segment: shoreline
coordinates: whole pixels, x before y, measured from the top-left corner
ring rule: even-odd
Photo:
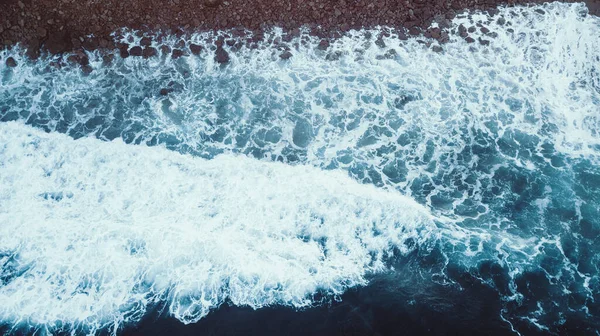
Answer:
[[[447,34],[442,31],[456,15],[466,10],[483,10],[495,15],[497,6],[537,4],[548,2],[537,0],[530,1],[462,0],[428,2],[424,0],[391,0],[375,3],[364,0],[342,0],[335,2],[324,0],[267,2],[262,0],[194,0],[186,2],[179,0],[171,0],[155,5],[136,0],[98,2],[87,0],[83,3],[70,0],[50,1],[18,0],[2,0],[0,6],[0,49],[11,48],[19,43],[25,47],[29,58],[37,59],[43,51],[54,55],[73,53],[80,55],[86,51],[98,50],[119,51],[122,56],[154,56],[157,50],[124,50],[125,44],[116,43],[112,34],[123,27],[159,36],[160,32],[184,36],[192,33],[223,30],[238,32],[249,31],[259,37],[270,28],[279,27],[289,36],[297,36],[301,27],[307,27],[311,34],[324,39],[323,47],[327,48],[329,39],[338,37],[350,30],[383,26],[400,31],[407,36],[423,36],[445,42]],[[591,15],[600,15],[600,0],[585,0]],[[221,38],[214,41],[218,51],[224,42]],[[223,54],[218,62],[225,63],[229,58]],[[437,22],[440,28],[430,28],[431,22]],[[460,35],[471,43],[468,36],[466,32]],[[193,54],[199,51],[189,50]]]

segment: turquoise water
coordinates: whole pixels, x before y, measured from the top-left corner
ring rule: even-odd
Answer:
[[[21,58],[19,50],[0,52],[0,305],[0,317],[6,325],[94,332],[139,321],[156,304],[184,323],[195,323],[224,303],[255,308],[276,305],[304,308],[339,299],[350,288],[361,288],[390,276],[405,303],[434,300],[414,288],[441,288],[441,292],[465,290],[464,273],[491,291],[500,304],[496,312],[504,327],[515,332],[559,332],[566,325],[577,325],[582,333],[594,334],[600,325],[598,268],[600,217],[600,46],[600,19],[587,15],[583,4],[553,4],[500,10],[506,25],[477,12],[453,20],[453,28],[485,23],[496,37],[476,31],[474,36],[490,40],[489,46],[466,43],[456,35],[436,53],[418,39],[403,41],[392,35],[375,44],[378,31],[350,32],[325,51],[317,50],[318,40],[306,35],[287,43],[294,57],[281,61],[278,49],[268,41],[280,35],[276,30],[256,49],[230,50],[230,65],[216,64],[209,44],[200,55],[173,59],[166,53],[150,59],[117,57],[107,64],[99,54],[90,53],[90,75],[51,56],[34,62]],[[135,32],[124,31],[118,35],[135,46],[141,37]],[[178,44],[178,37],[168,37],[154,46]],[[201,43],[207,35],[195,35],[183,43]],[[8,56],[17,58],[17,68],[4,66]]]

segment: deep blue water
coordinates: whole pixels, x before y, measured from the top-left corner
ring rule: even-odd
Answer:
[[[597,335],[600,331],[600,132],[600,19],[586,15],[584,5],[551,4],[538,7],[502,9],[507,25],[478,13],[455,19],[451,30],[484,22],[496,36],[475,32],[491,42],[489,46],[468,44],[454,34],[439,54],[416,39],[404,41],[392,36],[384,38],[385,47],[375,43],[377,32],[355,32],[334,42],[328,52],[316,49],[317,41],[306,34],[288,43],[294,57],[284,62],[268,41],[280,33],[276,31],[257,49],[230,50],[231,64],[216,65],[209,44],[199,56],[115,59],[107,64],[99,54],[90,53],[91,74],[51,57],[32,62],[22,58],[19,50],[0,52],[0,246],[0,303],[0,317],[8,331],[119,333],[132,335],[175,334],[237,335],[242,334],[399,335],[542,334]],[[134,46],[141,38],[134,31],[119,35]],[[3,65],[10,55],[19,61],[15,69]],[[159,44],[175,45],[178,37],[168,37]],[[205,36],[195,35],[182,43],[200,42]],[[121,255],[122,241],[128,252]]]

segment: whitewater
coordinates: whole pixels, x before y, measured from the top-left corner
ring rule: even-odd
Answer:
[[[224,44],[232,60],[226,65],[216,64],[209,40],[212,33],[195,34],[186,39],[166,34],[152,46],[203,44],[202,53],[174,59],[161,51],[155,58],[116,58],[108,63],[100,52],[89,52],[90,74],[49,54],[36,61],[26,60],[21,49],[0,51],[0,323],[12,331],[116,333],[158,309],[184,323],[196,323],[223,305],[254,307],[287,306],[302,310],[340,300],[349,289],[365,288],[381,277],[399,278],[397,288],[420,286],[460,292],[465,285],[463,273],[494,292],[501,304],[496,314],[511,333],[558,332],[574,323],[584,335],[600,332],[599,240],[600,232],[600,18],[588,15],[584,4],[550,4],[502,9],[494,16],[478,12],[462,13],[452,21],[448,44],[416,36],[405,41],[392,33],[376,38],[385,28],[349,32],[321,51],[318,39],[305,32],[287,43],[275,28],[254,48],[234,43]],[[114,38],[138,46],[143,33],[132,31],[116,32]],[[472,27],[476,43],[468,43],[458,35],[460,26]],[[284,45],[293,55],[288,61],[278,58]],[[424,296],[405,294],[406,305]],[[4,65],[8,56],[17,60],[15,69]]]

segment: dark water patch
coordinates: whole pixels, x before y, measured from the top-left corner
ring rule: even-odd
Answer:
[[[283,307],[268,307],[257,310],[225,304],[195,324],[185,325],[177,320],[156,313],[144,319],[138,326],[126,328],[122,335],[162,335],[166,333],[181,335],[239,335],[243,334],[268,335],[463,335],[511,335],[510,328],[498,315],[501,306],[501,302],[495,291],[486,286],[479,284],[468,273],[463,275],[470,286],[459,291],[448,286],[432,285],[426,286],[411,284],[411,288],[407,287],[408,283],[417,279],[402,279],[401,275],[374,278],[370,285],[364,288],[350,290],[342,295],[338,301],[316,307],[300,310]]]

